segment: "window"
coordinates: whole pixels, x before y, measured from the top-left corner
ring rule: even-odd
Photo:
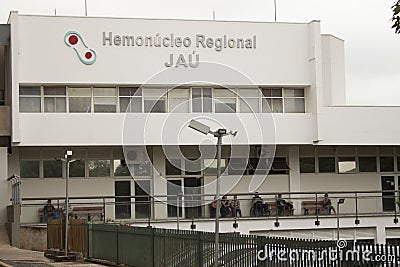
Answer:
[[[114,113],[116,112],[117,100],[116,95],[117,97],[117,92],[116,88],[93,88],[93,106],[94,112],[105,113]]]
[[[262,110],[265,114],[270,112],[275,113],[282,113],[283,111],[282,93],[282,89],[278,88],[266,88],[262,89]]]
[[[39,178],[39,160],[21,160],[20,163],[20,177],[23,178]]]
[[[304,89],[282,88],[262,88],[263,101],[262,106],[263,112],[282,113],[305,113],[305,104]]]
[[[315,158],[313,157],[309,157],[307,158],[300,158],[300,173],[314,173],[315,171]]]
[[[179,159],[166,159],[166,175],[182,175],[181,164],[181,160]]]
[[[119,96],[120,112],[130,112],[135,113],[142,112],[142,90],[141,88],[133,87],[120,87],[119,90]]]
[[[210,175],[215,176],[217,173],[217,159],[204,159],[204,175]],[[226,165],[226,159],[221,159],[221,174],[225,171]]]
[[[286,161],[286,158],[279,158],[277,157],[273,159],[273,162],[269,174],[285,174],[287,175],[290,169]]]
[[[149,177],[151,174],[151,166],[152,166],[149,161],[146,161],[141,163],[135,164],[133,164],[133,169],[135,178],[136,177]]]
[[[70,163],[69,177],[86,177],[85,172],[85,160],[80,160],[78,161],[77,161]]]
[[[88,166],[89,168],[89,177],[109,177],[110,175],[110,160],[89,160]]]
[[[226,89],[214,89],[215,103],[215,112],[218,113],[235,113],[236,111],[236,95],[232,90]]]
[[[72,113],[90,113],[91,111],[91,88],[68,88],[69,106],[69,112]]]
[[[185,163],[185,175],[201,175],[201,160],[190,160],[188,159],[184,161]]]
[[[166,90],[164,89],[152,88],[146,88],[143,90],[144,98],[144,112],[160,113],[164,113],[166,110],[166,105],[165,101],[166,95]]]
[[[43,172],[44,178],[58,178],[62,177],[62,163],[59,159],[59,161],[55,160],[44,160],[43,163]]]
[[[382,156],[384,157],[380,157],[380,172],[393,172],[394,170],[394,157],[390,156]]]
[[[319,157],[318,159],[319,169],[319,173],[335,173],[335,158],[333,157]]]
[[[302,89],[286,89],[286,88],[283,90],[284,94],[284,112],[287,113],[304,113],[305,111],[305,107],[304,90]]]
[[[19,91],[20,98],[19,99],[19,111],[22,112],[26,113],[41,112],[41,88],[38,86],[34,87],[24,86],[20,86]]]
[[[377,170],[377,168],[376,157],[359,157],[359,171],[362,172],[376,172]]]
[[[188,113],[189,111],[189,102],[190,94],[189,89],[173,89],[168,91],[168,98],[169,112],[180,113]]]
[[[66,112],[66,88],[64,87],[45,87],[44,86],[43,91],[44,99],[43,97],[44,112],[55,112],[62,113]]]
[[[242,158],[231,158],[229,161],[228,170],[228,174],[231,175],[247,175],[262,174],[266,174],[269,169],[268,167],[267,160],[266,158],[248,158],[250,159]]]
[[[356,165],[355,157],[339,157],[338,160],[338,172],[341,173],[355,173],[357,172]]]
[[[260,90],[257,88],[251,88],[247,89],[239,89],[238,92],[239,97],[240,112],[245,113],[258,113],[260,110],[260,101],[259,94]]]
[[[119,176],[129,176],[130,178],[130,173],[125,161],[126,160],[120,159],[122,160],[114,160],[114,176],[118,177]]]
[[[192,88],[192,112],[197,112],[208,113],[212,112],[212,89],[210,88]]]

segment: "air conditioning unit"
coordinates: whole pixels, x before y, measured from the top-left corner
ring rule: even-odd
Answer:
[[[144,162],[144,147],[125,147],[124,149],[125,159],[127,164],[138,164]]]

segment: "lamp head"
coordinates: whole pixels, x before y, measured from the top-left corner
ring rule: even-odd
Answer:
[[[210,132],[210,127],[195,120],[191,120],[188,126],[188,127],[193,129],[197,131],[206,135]]]

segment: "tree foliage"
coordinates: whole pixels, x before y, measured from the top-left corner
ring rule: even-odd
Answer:
[[[395,31],[395,33],[399,34],[400,32],[400,0],[398,0],[393,4],[392,8],[393,14],[392,19],[391,19],[393,23],[392,27]]]

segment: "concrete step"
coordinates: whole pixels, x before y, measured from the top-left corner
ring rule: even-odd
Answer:
[[[0,245],[9,245],[10,243],[9,244],[9,239],[5,226],[3,225],[4,226],[0,226]]]

